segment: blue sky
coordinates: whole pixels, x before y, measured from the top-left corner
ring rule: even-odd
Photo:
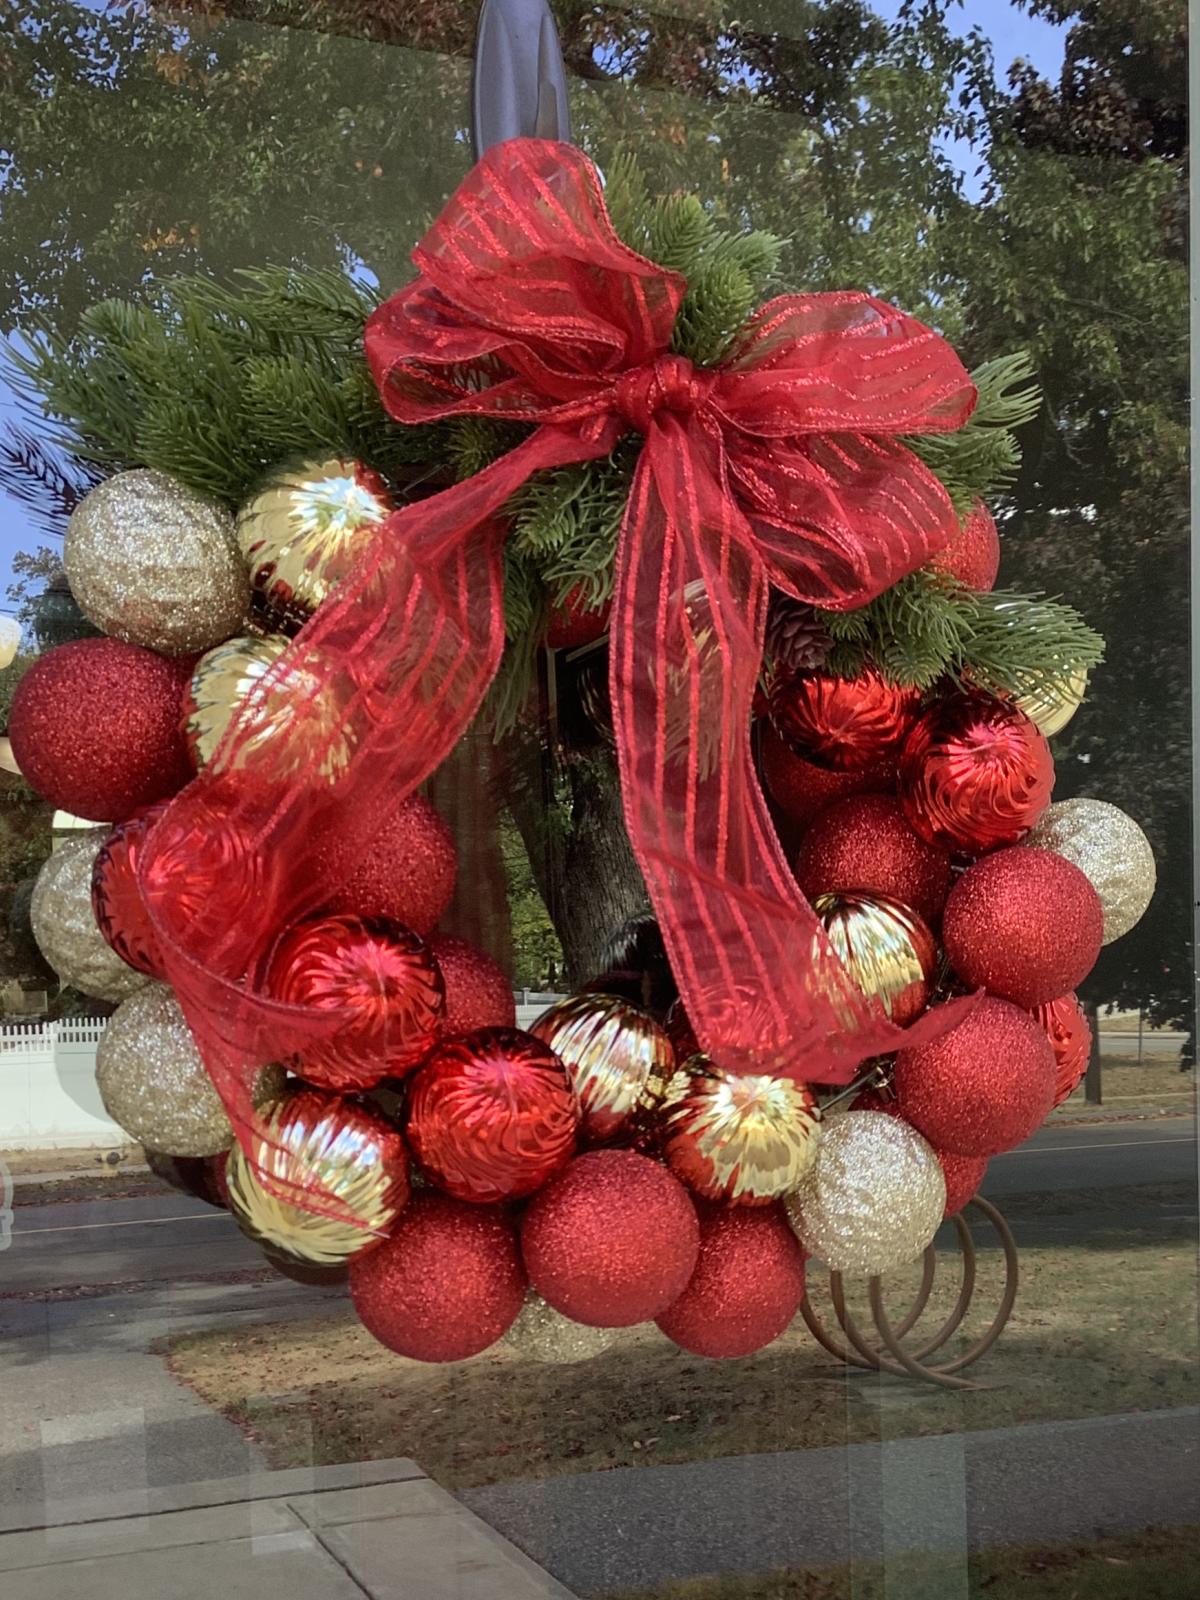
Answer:
[[[964,33],[977,25],[992,42],[998,73],[1003,73],[1014,59],[1023,58],[1031,62],[1043,76],[1056,77],[1063,58],[1064,30],[1020,11],[1006,0],[963,0],[951,13],[951,23]],[[3,597],[12,578],[11,561],[15,551],[47,542],[29,522],[25,508],[0,491],[0,614],[11,608]],[[0,379],[0,426],[15,414],[14,402]],[[899,0],[876,0],[876,11],[892,19],[899,8]],[[969,193],[972,182],[968,164],[968,151],[960,152]],[[101,9],[103,0],[85,0],[80,9]],[[959,154],[951,144],[949,153],[957,158]]]

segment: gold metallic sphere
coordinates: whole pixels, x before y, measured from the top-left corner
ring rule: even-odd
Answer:
[[[821,1129],[814,1099],[807,1086],[784,1077],[728,1073],[697,1057],[689,1065],[690,1076],[685,1087],[676,1077],[661,1112],[661,1150],[671,1170],[695,1192],[707,1198],[745,1205],[764,1205],[794,1190],[816,1156]]]
[[[1087,687],[1087,673],[1082,671],[1073,675],[1066,684],[1044,685],[1017,698],[1016,703],[1020,710],[1033,721],[1046,738],[1050,738],[1061,732],[1069,723],[1084,699]]]
[[[277,669],[277,663],[293,643],[281,634],[238,636],[207,652],[196,665],[184,704],[184,734],[197,768],[210,764],[236,715],[240,728],[221,758],[227,768],[251,771],[272,781],[284,781],[307,772],[326,782],[334,782],[351,760],[355,740],[344,714],[338,689],[319,685],[309,654],[298,644],[295,664]],[[300,719],[307,735],[303,741],[286,736]]]
[[[936,943],[928,927],[914,911],[887,896],[853,893],[817,895],[812,904],[835,953],[864,995],[880,1001],[887,1016],[900,1027],[909,1024],[926,1008],[937,961]]]
[[[237,517],[237,539],[250,570],[252,583],[267,610],[280,626],[300,625],[313,613],[361,556],[379,526],[395,508],[384,481],[375,472],[352,460],[331,457],[281,474],[245,504]]]
[[[621,997],[599,994],[581,994],[556,1004],[538,1018],[529,1031],[555,1051],[567,1067],[582,1109],[581,1132],[586,1139],[600,1143],[618,1135],[648,1095],[653,1096],[671,1075],[675,1064],[674,1052],[665,1032],[650,1014]]]
[[[249,1141],[249,1152],[239,1144],[231,1150],[226,1173],[230,1208],[242,1231],[265,1247],[311,1265],[333,1266],[346,1261],[385,1238],[409,1197],[408,1161],[400,1134],[380,1117],[335,1094],[307,1090],[279,1098],[263,1110],[263,1130]]]

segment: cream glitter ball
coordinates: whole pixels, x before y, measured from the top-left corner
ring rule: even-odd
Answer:
[[[546,1364],[573,1364],[593,1359],[609,1347],[617,1336],[617,1329],[584,1326],[558,1312],[533,1290],[529,1290],[522,1308],[503,1341],[519,1355]]]
[[[122,1001],[147,985],[149,978],[125,963],[108,944],[97,925],[92,904],[92,871],[98,851],[108,836],[108,829],[90,829],[60,844],[41,868],[31,897],[30,916],[34,937],[44,957],[63,983],[93,997],[111,1002]]]
[[[785,1204],[788,1218],[806,1252],[824,1262],[832,1272],[881,1275],[917,1257],[930,1242],[942,1220],[946,1197],[944,1173],[935,1151],[922,1136],[899,1119],[874,1111],[849,1111],[826,1124],[813,1166]]]
[[[194,491],[163,472],[138,468],[118,474],[90,491],[72,514],[64,541],[64,563],[73,596],[88,619],[106,634],[172,656],[205,650],[240,631],[250,603],[250,580],[236,541],[234,518],[218,501]]]
[[[208,1156],[228,1148],[233,1138],[233,1130],[223,1104],[205,1068],[193,1036],[173,991],[165,985],[152,983],[123,1003],[112,1017],[97,1049],[96,1076],[101,1098],[110,1116],[132,1137],[160,1153],[176,1156]],[[261,1072],[254,1096],[256,1105],[282,1092],[285,1076],[282,1068],[270,1067]]]
[[[1101,901],[1104,922],[1103,944],[1111,943],[1134,927],[1147,909],[1156,885],[1156,865],[1151,845],[1139,825],[1115,805],[1089,798],[1077,798],[1053,803],[1022,844],[1051,851],[1073,863],[1087,876]]]

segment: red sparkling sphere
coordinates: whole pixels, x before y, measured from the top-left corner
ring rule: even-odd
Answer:
[[[697,1264],[700,1229],[694,1206],[684,1186],[659,1163],[633,1151],[612,1149],[589,1152],[577,1158],[531,1201],[522,1223],[521,1246],[532,1285],[552,1307],[583,1325],[605,1327],[631,1326],[661,1316],[683,1293]]]
[[[943,1170],[946,1183],[946,1201],[944,1217],[949,1218],[960,1212],[977,1193],[983,1181],[988,1163],[987,1156],[966,1156],[935,1150]]]
[[[913,828],[926,840],[972,856],[1020,841],[1038,821],[1049,804],[1054,782],[1054,762],[1046,739],[1032,721],[1014,705],[984,693],[957,694],[926,709],[905,741],[900,757],[899,792],[904,811]]]
[[[389,816],[327,904],[330,911],[370,918],[386,918],[425,936],[435,927],[453,897],[457,870],[457,855],[451,829],[425,797],[413,794],[403,801]]]
[[[941,846],[929,843],[911,829],[896,798],[886,795],[862,795],[835,802],[817,818],[807,832],[798,852],[795,870],[798,883],[809,900],[821,894],[851,891],[884,895],[913,908],[926,922],[936,923],[946,899],[950,878],[950,853]]]
[[[429,945],[442,972],[446,995],[444,1032],[448,1035],[469,1032],[482,1028],[513,1028],[516,1024],[516,1002],[511,983],[501,967],[487,954],[466,941],[446,934],[432,934],[429,939]]]
[[[1057,1071],[1055,1106],[1064,1102],[1075,1090],[1085,1075],[1091,1055],[1092,1035],[1088,1020],[1075,995],[1068,993],[1034,1008],[1033,1015],[1045,1030],[1055,1055]]]
[[[442,1195],[421,1192],[404,1208],[389,1239],[350,1261],[350,1291],[355,1310],[367,1330],[386,1347],[403,1356],[427,1362],[447,1362],[465,1359],[487,1349],[508,1331],[523,1304],[526,1284],[512,1224],[500,1209],[463,1203]]]
[[[1038,1128],[1053,1105],[1056,1075],[1053,1052],[1041,1026],[1025,1011],[1001,999],[984,996],[958,1025],[934,1042],[897,1054],[893,1080],[902,1116],[939,1151],[964,1156],[990,1156],[1018,1146]]]
[[[578,584],[565,598],[562,603],[552,609],[546,637],[547,645],[553,649],[575,649],[598,640],[608,631],[612,602],[605,602],[599,609],[589,605],[586,587]]]
[[[778,1205],[768,1210],[705,1206],[700,1215],[700,1247],[696,1268],[681,1297],[656,1319],[659,1329],[677,1345],[694,1355],[717,1359],[744,1357],[766,1346],[786,1330],[800,1306],[805,1289],[804,1252]]]
[[[92,905],[98,927],[113,950],[129,965],[139,971],[161,979],[166,977],[161,948],[139,888],[137,876],[143,853],[142,847],[149,832],[166,810],[168,802],[163,801],[121,824],[108,836],[97,855],[93,868]]]
[[[111,638],[89,638],[61,645],[37,660],[16,688],[8,726],[15,760],[29,784],[56,807],[88,820],[116,822],[178,790],[192,774],[179,724],[181,693],[187,681],[190,660],[164,658],[149,650]]]
[[[858,771],[834,771],[817,765],[795,754],[770,724],[763,727],[760,758],[763,783],[776,805],[794,823],[805,827],[831,803],[856,793],[894,793],[896,779],[895,763],[887,761]]]
[[[981,987],[1028,1010],[1067,993],[1086,977],[1097,960],[1103,938],[1103,908],[1096,891],[1078,866],[1051,852],[1029,846],[1000,851],[975,863],[959,879],[948,898],[943,919],[943,940],[948,960],[960,979],[970,988]]]
[[[983,500],[977,499],[970,513],[948,545],[931,559],[931,566],[955,579],[966,588],[981,592],[992,591],[999,572],[1001,553],[999,536],[994,519]]]
[[[859,771],[878,766],[895,756],[913,721],[920,699],[918,691],[890,683],[877,672],[868,668],[852,679],[825,672],[808,673],[786,682],[772,698],[771,711],[776,727],[797,754],[817,764],[840,771]]]
[[[443,1042],[415,1075],[409,1088],[406,1132],[411,1148],[427,1175],[439,1187],[465,1202],[492,1203],[524,1197],[539,1189],[568,1162],[574,1150],[579,1120],[578,1104],[565,1067],[557,1055],[538,1039],[514,1029],[488,1028]]]
[[[373,1087],[386,1077],[400,1077],[425,1059],[442,1033],[444,990],[441,974],[427,944],[410,930],[384,921],[341,916],[317,918],[296,926],[281,938],[272,956],[266,984],[274,998],[315,1011],[351,1013],[354,1020],[300,1052],[296,1069],[308,1083],[342,1092]]]

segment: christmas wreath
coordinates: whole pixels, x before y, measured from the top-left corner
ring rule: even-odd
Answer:
[[[96,483],[71,516],[64,561],[77,602],[102,635],[51,649],[22,680],[10,721],[13,750],[30,784],[60,807],[110,826],[57,849],[41,874],[32,913],[40,944],[63,979],[120,1004],[98,1051],[98,1084],[111,1115],[173,1176],[210,1185],[283,1271],[345,1271],[359,1316],[393,1350],[428,1361],[469,1357],[511,1330],[532,1353],[589,1353],[616,1327],[653,1320],[685,1350],[744,1355],[779,1335],[801,1304],[807,1253],[840,1270],[879,1274],[913,1257],[977,1189],[988,1156],[1022,1142],[1080,1079],[1089,1029],[1072,991],[1150,899],[1154,863],[1137,824],[1101,801],[1052,802],[1051,735],[1077,706],[1101,642],[1068,605],[995,589],[1000,541],[983,499],[1016,468],[1016,429],[1038,402],[1022,356],[967,371],[939,334],[865,292],[765,296],[778,252],[769,235],[731,231],[695,196],[651,197],[629,163],[599,175],[572,145],[518,138],[487,151],[414,251],[415,278],[382,304],[349,277],[282,270],[166,283],[143,302],[98,305],[69,338],[47,329],[19,359],[24,377]],[[668,989],[640,1004],[601,977],[520,1032],[506,976],[487,953],[437,928],[455,887],[455,841],[420,787],[480,720],[501,734],[531,716],[531,686],[546,651],[591,662],[591,711],[616,746],[625,821],[665,955]]]

